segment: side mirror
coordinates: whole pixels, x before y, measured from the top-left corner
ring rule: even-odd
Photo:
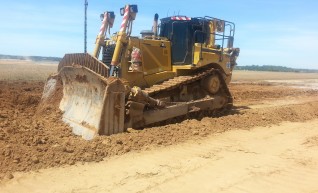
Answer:
[[[112,19],[115,19],[115,15],[114,12],[108,12],[108,16]]]
[[[125,7],[121,8],[120,9],[120,15],[123,16],[125,12]]]
[[[138,13],[138,6],[136,5],[130,5],[130,12],[133,13]]]
[[[201,44],[205,43],[206,39],[206,33],[205,33],[201,31],[195,31],[194,40],[195,43],[201,43]]]
[[[138,13],[138,6],[136,5],[129,5],[128,4],[130,13]],[[120,15],[123,16],[124,15],[126,6],[122,8],[120,8]]]

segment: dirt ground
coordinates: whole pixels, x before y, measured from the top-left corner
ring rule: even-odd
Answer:
[[[187,193],[198,192],[220,192],[224,193],[233,192],[269,193],[300,192],[315,193],[318,189],[317,181],[318,175],[318,119],[305,122],[294,123],[284,122],[274,126],[256,127],[247,130],[243,129],[229,131],[212,135],[202,140],[192,140],[179,144],[167,147],[157,148],[149,151],[133,152],[124,155],[108,158],[104,162],[47,169],[26,174],[19,174],[13,179],[0,187],[5,192],[83,192],[87,193],[104,192],[183,192]]]
[[[228,115],[221,117],[206,117],[201,120],[186,120],[180,123],[140,130],[129,130],[129,132],[111,136],[101,136],[88,142],[72,134],[70,128],[60,120],[61,115],[54,105],[38,110],[45,78],[32,73],[32,80],[26,77],[17,69],[11,73],[16,74],[19,78],[12,76],[0,79],[0,189],[6,192],[40,192],[86,192],[152,192],[193,192],[194,188],[202,188],[200,192],[249,192],[255,192],[257,187],[263,187],[263,192],[268,192],[266,188],[279,175],[279,185],[272,186],[273,192],[293,192],[291,191],[278,191],[280,186],[286,186],[289,182],[299,189],[289,188],[295,192],[318,191],[318,186],[309,178],[317,179],[318,156],[317,151],[318,143],[318,87],[302,87],[309,82],[315,82],[318,78],[317,74],[302,75],[296,74],[294,78],[302,82],[301,86],[284,82],[274,81],[277,74],[273,76],[269,73],[260,79],[258,75],[251,79],[253,72],[248,75],[249,80],[244,79],[246,72],[239,72],[230,86],[235,102],[235,107]],[[49,74],[53,69],[51,65],[39,65],[33,69],[39,68]],[[291,183],[298,178],[307,180],[310,189],[302,189],[304,183]],[[209,179],[206,186],[198,180],[191,180],[194,175],[203,181]],[[7,72],[8,67],[0,64],[0,74]],[[295,173],[289,173],[296,166]],[[103,171],[106,175],[97,175]],[[49,190],[42,188],[46,187],[53,187]]]

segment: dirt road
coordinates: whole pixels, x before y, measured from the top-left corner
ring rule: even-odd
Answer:
[[[168,125],[138,130],[130,130],[126,133],[110,136],[101,136],[88,142],[72,134],[70,128],[62,122],[60,111],[52,106],[39,107],[43,86],[42,77],[31,74],[32,79],[25,78],[23,73],[19,74],[16,69],[11,72],[18,77],[8,77],[0,82],[0,192],[195,192],[318,192],[318,185],[316,185],[318,161],[318,74],[282,74],[287,79],[273,80],[280,74],[262,73],[262,79],[258,77],[260,73],[241,73],[230,86],[236,105],[230,113],[222,117],[205,117]],[[33,66],[35,72],[39,68],[48,73],[53,66],[42,66]],[[0,64],[0,76],[2,69]]]

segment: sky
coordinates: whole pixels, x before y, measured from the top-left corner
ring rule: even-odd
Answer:
[[[234,46],[239,47],[241,51],[238,61],[238,65],[278,65],[296,68],[318,69],[317,55],[318,39],[318,0],[192,0],[185,0],[181,1],[165,0],[154,1],[146,0],[88,0],[88,33],[87,46],[88,52],[92,52],[101,23],[99,16],[105,11],[114,11],[116,15],[115,24],[110,33],[118,31],[122,19],[118,10],[126,4],[137,4],[139,11],[133,26],[133,35],[139,35],[141,30],[151,29],[154,14],[158,13],[160,18],[178,14],[193,17],[210,16],[234,22],[236,27]],[[44,1],[34,0],[14,0],[10,1],[0,0],[0,54],[31,56],[47,56],[62,57],[66,53],[79,53],[84,51],[84,0],[48,0]]]

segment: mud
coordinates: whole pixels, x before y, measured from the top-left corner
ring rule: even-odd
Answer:
[[[299,98],[318,98],[318,91],[292,88],[284,86],[274,86],[270,84],[263,85],[257,84],[232,84],[230,89],[234,97],[236,103],[234,109],[227,116],[221,117],[206,117],[201,120],[187,120],[180,123],[163,126],[159,127],[147,128],[143,130],[129,130],[128,132],[111,136],[100,136],[91,141],[86,141],[79,137],[72,134],[70,128],[61,121],[61,113],[57,107],[58,99],[61,95],[55,97],[50,101],[49,105],[44,106],[40,104],[44,83],[42,82],[25,82],[21,81],[15,82],[0,81],[0,161],[0,179],[9,178],[13,178],[16,171],[27,171],[64,165],[72,165],[76,163],[94,162],[98,162],[107,157],[124,154],[131,151],[136,151],[154,148],[160,146],[167,146],[179,143],[191,139],[196,139],[203,138],[214,133],[223,132],[234,128],[241,129],[248,129],[257,126],[265,126],[271,124],[278,124],[284,121],[297,121],[299,122],[318,118],[318,102],[314,100],[303,104],[298,104],[258,109],[251,109],[246,105],[252,101],[272,100],[283,99],[290,97]],[[312,138],[308,143],[317,139]]]

